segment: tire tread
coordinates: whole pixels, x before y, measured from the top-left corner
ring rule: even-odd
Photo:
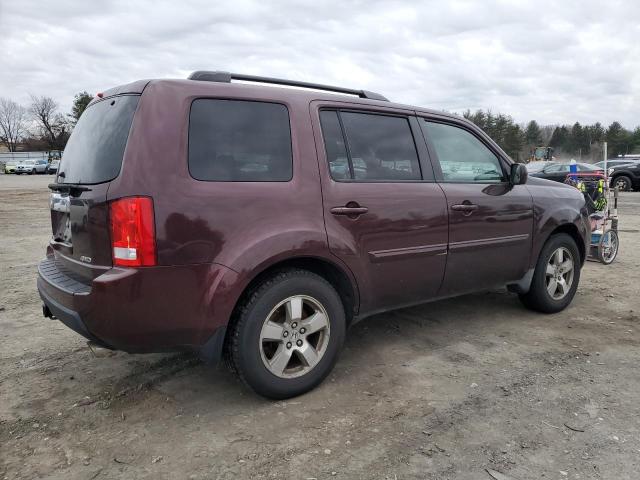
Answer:
[[[275,272],[250,290],[247,293],[234,314],[231,319],[229,328],[227,346],[225,349],[225,360],[230,369],[239,380],[251,390],[252,387],[245,377],[242,371],[238,366],[241,353],[240,344],[240,333],[244,326],[250,319],[249,313],[254,305],[261,297],[264,293],[279,283],[287,280],[292,277],[300,275],[309,277],[322,282],[333,289],[334,287],[323,277],[310,271],[296,268],[291,268]]]

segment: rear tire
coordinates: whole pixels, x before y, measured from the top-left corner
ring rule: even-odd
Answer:
[[[581,263],[580,255],[576,243],[572,237],[567,234],[562,233],[553,235],[548,239],[541,252],[538,259],[529,292],[519,295],[520,300],[527,308],[544,313],[556,313],[563,310],[571,303],[579,284]]]
[[[258,394],[271,399],[285,399],[305,393],[320,384],[332,370],[344,341],[346,325],[344,307],[336,290],[324,278],[309,271],[295,269],[282,271],[266,279],[247,295],[230,327],[227,343],[227,356],[232,368],[243,381]]]

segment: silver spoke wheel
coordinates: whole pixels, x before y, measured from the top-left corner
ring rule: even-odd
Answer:
[[[549,296],[555,300],[559,300],[565,297],[569,292],[573,283],[575,266],[573,258],[569,250],[564,247],[560,247],[553,252],[547,264],[545,272],[546,274],[546,288]]]
[[[269,314],[263,324],[260,335],[259,344],[262,360],[266,368],[273,374],[281,378],[294,378],[306,374],[315,367],[322,358],[327,348],[330,332],[329,319],[325,309],[319,301],[311,297],[302,295],[297,295],[288,298],[279,303]]]

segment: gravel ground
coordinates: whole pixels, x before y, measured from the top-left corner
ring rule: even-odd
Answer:
[[[352,327],[343,353],[332,375],[315,391],[287,402],[271,402],[251,394],[223,368],[206,367],[192,356],[182,354],[134,355],[119,353],[96,359],[81,338],[58,322],[43,318],[35,285],[37,262],[43,255],[50,232],[46,185],[52,176],[0,176],[0,478],[127,479],[337,478],[350,479],[490,479],[487,469],[503,473],[506,479],[637,479],[640,474],[640,371],[640,193],[621,195],[621,253],[612,267],[588,261],[577,296],[569,309],[551,317],[523,310],[515,296],[502,291],[473,295],[379,315]]]

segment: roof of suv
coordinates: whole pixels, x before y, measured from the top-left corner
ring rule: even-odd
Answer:
[[[151,83],[170,83],[188,88],[197,84],[201,86],[208,86],[218,94],[222,90],[245,90],[249,93],[258,91],[264,95],[265,91],[271,92],[274,99],[298,98],[308,100],[345,101],[367,105],[377,105],[384,108],[391,108],[415,111],[432,115],[464,120],[461,116],[447,112],[398,103],[390,102],[382,95],[364,90],[360,90],[268,77],[261,77],[223,72],[196,71],[187,79],[165,79],[141,80],[113,88],[99,94],[91,103],[98,101],[102,98],[125,93],[135,93],[140,94]],[[236,80],[244,83],[232,82]]]

